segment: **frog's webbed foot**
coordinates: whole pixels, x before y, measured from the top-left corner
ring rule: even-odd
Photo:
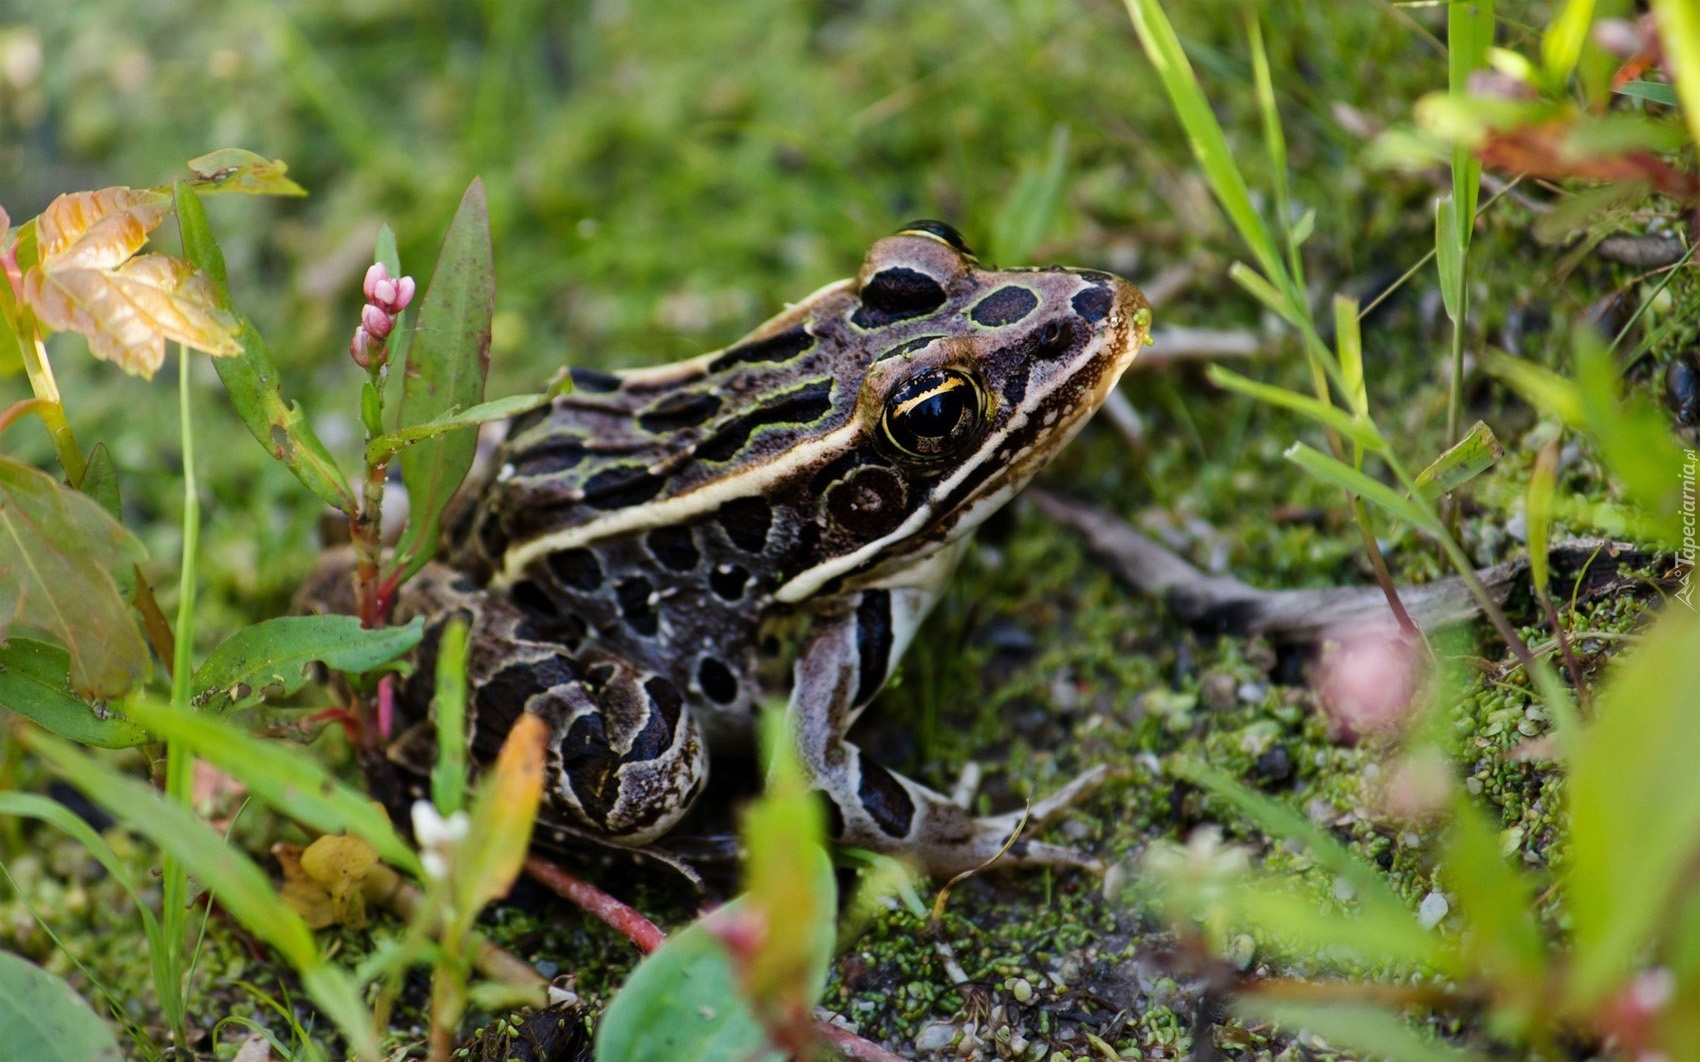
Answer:
[[[855,614],[817,618],[796,665],[790,714],[803,766],[826,797],[833,837],[842,843],[891,854],[915,863],[930,874],[947,876],[986,866],[1063,864],[1096,867],[1096,861],[1074,850],[1030,839],[1033,831],[1086,794],[1106,776],[1104,768],[1096,768],[1024,810],[979,819],[946,796],[881,766],[844,737],[849,725],[878,688],[907,638],[869,631],[870,612],[875,624],[891,622],[892,612],[902,602],[877,599],[871,611],[867,595]]]

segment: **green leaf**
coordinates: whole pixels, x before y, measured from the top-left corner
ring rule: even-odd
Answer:
[[[494,302],[494,278],[487,206],[482,182],[475,179],[467,190],[444,239],[434,273],[420,307],[418,326],[407,357],[399,423],[402,429],[420,426],[456,410],[468,410],[481,403],[487,369]],[[404,578],[421,568],[436,549],[442,513],[472,464],[476,441],[471,432],[456,432],[425,439],[401,452],[400,464],[409,494],[411,515],[396,554],[408,558]]]
[[[122,507],[116,468],[109,450],[103,442],[96,444],[89,454],[83,479],[78,489],[99,503],[104,510],[116,521],[122,522]]]
[[[1630,975],[1634,958],[1662,938],[1669,906],[1679,887],[1689,882],[1696,854],[1700,854],[1700,786],[1694,785],[1694,765],[1700,761],[1700,660],[1700,617],[1695,611],[1688,583],[1651,627],[1640,646],[1616,660],[1599,693],[1594,718],[1575,743],[1566,790],[1569,805],[1570,851],[1564,886],[1574,943],[1569,989],[1570,1001],[1584,1011],[1611,993]]]
[[[741,830],[746,850],[745,881],[749,910],[765,924],[765,943],[748,956],[743,981],[758,1010],[774,1021],[788,1014],[809,1014],[824,991],[836,938],[836,891],[831,862],[824,845],[825,825],[822,805],[811,788],[796,755],[797,741],[790,736],[788,717],[782,712],[767,712],[762,719],[763,745],[769,765],[766,790],[746,811]]]
[[[393,455],[414,444],[455,431],[474,427],[487,422],[506,419],[549,403],[551,396],[546,393],[512,396],[481,403],[465,410],[450,410],[429,421],[381,435],[371,440],[366,450],[366,462],[374,464],[389,460]]]
[[[1477,421],[1465,437],[1445,451],[1416,476],[1415,482],[1418,492],[1424,499],[1431,502],[1457,489],[1494,465],[1503,455],[1503,448],[1485,422]]]
[[[279,617],[244,628],[219,645],[194,673],[192,703],[201,709],[223,714],[295,692],[312,679],[311,665],[319,661],[334,670],[358,675],[392,661],[418,644],[424,634],[420,618],[403,627],[363,629],[356,616],[327,615]]]
[[[282,461],[308,489],[328,505],[350,514],[357,508],[355,498],[330,454],[307,421],[298,404],[283,401],[279,373],[268,347],[247,317],[231,307],[223,258],[194,190],[181,183],[176,186],[178,219],[182,230],[185,256],[213,279],[220,307],[232,312],[240,327],[241,355],[212,359],[239,416],[258,442],[276,459]]]
[[[1454,202],[1450,194],[1438,198],[1436,202],[1436,228],[1435,233],[1436,259],[1443,302],[1449,318],[1455,322],[1459,320],[1463,298],[1465,244],[1457,229]]]
[[[1677,92],[1673,85],[1663,82],[1655,82],[1643,80],[1635,80],[1617,87],[1614,91],[1625,96],[1663,105],[1674,106],[1678,104]]]
[[[184,807],[170,801],[148,785],[119,774],[66,743],[41,732],[25,731],[19,740],[100,805],[182,863],[217,894],[218,903],[254,935],[273,947],[300,973],[307,992],[334,1022],[362,1058],[379,1058],[370,1015],[348,974],[323,959],[306,924],[274,891],[264,872],[246,855],[226,841]]]
[[[599,1027],[595,1047],[595,1062],[648,1062],[655,1059],[737,1059],[752,1062],[777,1062],[787,1056],[770,1043],[763,1026],[737,990],[737,979],[724,945],[704,922],[735,917],[743,902],[738,901],[673,935],[663,946],[640,962],[607,1007]]]
[[[1208,379],[1216,385],[1264,402],[1294,411],[1333,429],[1363,448],[1379,453],[1387,452],[1387,443],[1371,422],[1354,417],[1346,411],[1308,395],[1255,381],[1219,365],[1211,365],[1206,370]]]
[[[1579,396],[1585,430],[1593,438],[1612,474],[1623,482],[1630,498],[1645,510],[1661,526],[1661,537],[1674,546],[1682,541],[1679,513],[1682,501],[1682,478],[1679,474],[1685,463],[1684,449],[1670,431],[1670,418],[1642,394],[1633,394],[1626,400],[1619,400],[1618,367],[1604,340],[1592,329],[1584,325],[1573,330],[1576,367],[1576,392]]]
[[[1330,1047],[1401,1062],[1485,1062],[1488,1057],[1440,1044],[1414,1030],[1404,1018],[1395,1012],[1365,1004],[1348,1002],[1333,1003],[1289,1001],[1267,994],[1247,994],[1236,1003],[1235,1009],[1250,1018],[1278,1024],[1289,1032],[1307,1029],[1325,1039]]]
[[[36,1062],[121,1062],[123,1057],[111,1029],[63,979],[9,952],[0,951],[0,1040],[8,1057]]]
[[[1358,300],[1342,295],[1336,295],[1333,301],[1336,328],[1338,360],[1341,368],[1342,389],[1353,413],[1367,420],[1369,415],[1368,399],[1363,367],[1362,344]]]
[[[149,740],[146,731],[103,707],[86,701],[70,693],[69,658],[65,650],[58,646],[15,636],[0,648],[0,706],[24,716],[56,733],[85,745],[109,748],[133,747]]]
[[[1124,0],[1144,52],[1157,71],[1197,159],[1213,191],[1267,278],[1285,276],[1279,251],[1262,216],[1254,208],[1247,185],[1211,107],[1163,9],[1161,0]]]
[[[1576,66],[1588,37],[1594,13],[1594,0],[1564,0],[1562,8],[1549,24],[1541,39],[1541,55],[1545,76],[1549,84],[1555,88],[1562,86]]]
[[[232,192],[251,195],[271,195],[293,197],[306,196],[306,190],[286,175],[288,167],[282,160],[270,159],[240,148],[222,148],[190,160],[186,166],[197,175],[192,183],[199,194]]]
[[[127,708],[134,720],[166,740],[182,742],[190,751],[226,771],[281,812],[324,833],[351,832],[368,842],[386,862],[416,875],[421,871],[417,855],[397,834],[386,813],[366,794],[335,778],[315,760],[290,744],[259,739],[208,713],[186,713],[147,697],[136,697]]]
[[[993,226],[991,250],[994,260],[1011,265],[1029,261],[1034,250],[1050,225],[1061,192],[1066,170],[1068,139],[1068,126],[1058,123],[1053,129],[1047,157],[1043,166],[1024,170],[997,213]]]
[[[437,757],[431,777],[433,803],[441,816],[447,817],[463,807],[467,782],[467,733],[466,724],[468,628],[465,622],[457,618],[445,624],[439,644],[433,710],[437,743]]]
[[[1576,385],[1561,375],[1524,360],[1490,352],[1484,361],[1485,370],[1516,391],[1538,411],[1556,417],[1570,428],[1582,428],[1584,419],[1582,398]]]
[[[1233,262],[1229,268],[1229,276],[1266,308],[1297,328],[1304,328],[1304,323],[1295,312],[1287,296],[1278,291],[1270,281],[1244,262]]]
[[[1473,72],[1484,64],[1493,39],[1494,9],[1492,0],[1459,0],[1448,5],[1448,97],[1460,101],[1468,100],[1470,79]],[[1457,247],[1461,261],[1469,246],[1479,199],[1481,164],[1469,146],[1460,142],[1453,145],[1451,161],[1452,196],[1456,201],[1455,231]]]
[[[397,278],[402,275],[396,238],[392,228],[385,222],[380,227],[375,243],[373,262],[383,265],[391,277]]]
[[[12,628],[46,633],[69,651],[72,687],[89,700],[120,697],[148,675],[149,660],[142,637],[112,573],[128,574],[131,566],[145,558],[144,547],[92,498],[61,485],[48,474],[0,456],[0,639]]]
[[[1437,536],[1443,533],[1443,528],[1433,514],[1393,489],[1360,471],[1302,443],[1295,443],[1282,455],[1318,479],[1339,487],[1360,497],[1413,526]]]
[[[1700,144],[1700,6],[1689,0],[1652,0],[1652,9],[1669,68],[1673,71],[1676,91],[1681,100],[1683,113],[1696,144]]]
[[[1525,994],[1522,1001],[1526,1009],[1538,1003],[1538,994],[1545,991],[1546,948],[1533,917],[1535,892],[1527,875],[1507,863],[1499,848],[1498,829],[1468,798],[1459,797],[1454,803],[1453,814],[1440,863],[1442,881],[1457,900],[1457,908],[1470,929],[1463,944],[1471,969],[1493,984],[1510,989],[1521,985]]]

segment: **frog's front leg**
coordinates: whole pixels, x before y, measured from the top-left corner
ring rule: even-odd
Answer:
[[[846,732],[884,683],[932,601],[927,591],[902,589],[866,591],[814,619],[795,666],[789,715],[805,769],[828,800],[833,836],[843,843],[901,856],[934,874],[949,875],[982,866],[1004,854],[999,862],[1020,864],[1093,863],[1073,850],[1025,839],[1030,830],[1062,810],[1102,779],[1103,768],[1094,769],[1025,811],[978,819],[946,797],[878,764],[845,738]]]

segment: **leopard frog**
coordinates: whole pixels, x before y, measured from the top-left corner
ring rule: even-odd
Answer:
[[[615,373],[572,369],[572,391],[512,423],[487,480],[451,533],[447,564],[432,564],[401,596],[398,619],[428,618],[421,665],[402,691],[403,706],[429,704],[435,637],[449,614],[471,620],[472,750],[488,758],[520,711],[549,722],[552,808],[581,831],[634,846],[660,838],[690,807],[704,785],[711,752],[749,742],[753,712],[768,698],[786,699],[801,762],[823,796],[838,841],[899,855],[934,873],[952,873],[991,861],[1050,862],[1072,858],[1067,850],[1022,838],[1004,849],[1021,816],[975,818],[948,798],[880,765],[845,738],[849,728],[882,687],[954,570],[974,529],[1008,500],[1079,431],[1147,340],[1150,310],[1136,287],[1108,273],[1061,268],[997,270],[981,266],[952,227],[923,220],[873,244],[856,278],[831,284],[786,309],[730,348],[662,367]],[[1030,823],[1058,810],[1097,779],[1095,771],[1031,808]]]

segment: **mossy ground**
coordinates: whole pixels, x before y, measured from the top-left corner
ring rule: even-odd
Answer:
[[[211,203],[241,306],[258,320],[320,432],[345,456],[355,451],[357,374],[342,355],[376,225],[393,224],[409,271],[423,270],[465,180],[480,173],[490,187],[499,287],[492,394],[532,387],[560,363],[606,366],[660,362],[727,343],[789,299],[854,270],[867,243],[913,215],[949,218],[983,246],[1018,175],[1042,168],[1056,126],[1068,129],[1066,180],[1034,259],[1110,268],[1139,280],[1184,263],[1197,280],[1158,309],[1157,324],[1249,328],[1267,340],[1254,375],[1303,387],[1296,349],[1223,276],[1240,251],[1216,211],[1117,3],[998,2],[445,4],[421,13],[402,3],[24,3],[0,17],[0,66],[15,90],[0,96],[0,193],[14,220],[31,216],[58,191],[169,179],[181,160],[229,143],[286,159],[312,199]],[[889,764],[946,789],[969,760],[987,766],[983,797],[1004,808],[1102,762],[1117,777],[1051,832],[1116,864],[1123,879],[1145,847],[1211,824],[1262,851],[1267,840],[1162,770],[1166,756],[1200,758],[1299,807],[1379,864],[1414,903],[1435,887],[1429,833],[1380,813],[1375,786],[1390,750],[1332,736],[1295,656],[1259,640],[1200,637],[1114,580],[1072,535],[1019,504],[989,528],[864,728],[864,742]],[[1194,1050],[1201,995],[1177,944],[1142,907],[1081,871],[988,874],[956,887],[936,925],[895,903],[850,923],[826,1004],[895,1049],[946,1041],[938,1022],[971,1019],[988,1055],[1179,1058]],[[1136,451],[1103,424],[1088,431],[1042,481],[1173,535],[1193,558],[1268,588],[1367,583],[1368,569],[1339,497],[1281,459],[1287,445],[1316,431],[1286,414],[1210,389],[1192,367],[1132,373],[1123,388],[1147,423],[1148,445]],[[1432,248],[1435,175],[1374,169],[1359,131],[1408,123],[1413,100],[1446,82],[1437,8],[1276,2],[1262,6],[1291,153],[1294,201],[1317,215],[1304,259],[1318,293],[1380,288]],[[200,637],[203,650],[240,625],[280,613],[317,548],[317,505],[246,436],[199,365],[196,415],[206,448]],[[8,825],[1,943],[69,974],[68,950],[159,1038],[140,933],[121,896],[72,845]],[[1610,295],[1643,293],[1628,269],[1536,245],[1527,210],[1508,200],[1489,210],[1473,251],[1470,352],[1501,348],[1562,369],[1569,326]],[[1478,664],[1452,718],[1460,773],[1502,821],[1504,847],[1539,869],[1558,857],[1560,777],[1549,762],[1510,755],[1550,724],[1486,627],[1472,631]],[[74,338],[52,347],[73,421],[86,444],[103,439],[118,457],[128,522],[146,541],[168,614],[179,545],[174,395],[90,361]],[[1431,271],[1422,270],[1365,323],[1370,401],[1408,459],[1418,465],[1443,447],[1447,329]],[[635,959],[624,941],[570,909],[532,897],[492,913],[491,935],[603,1000]],[[1175,4],[1173,14],[1255,188],[1267,188],[1238,4]],[[1493,383],[1471,376],[1466,412],[1493,425],[1509,453],[1472,492],[1461,531],[1479,563],[1510,555],[1535,416]],[[271,956],[217,914],[210,921],[189,1003],[198,1027],[245,1014],[278,1028],[292,982]],[[1651,589],[1565,609],[1591,684],[1657,594]],[[1612,493],[1599,464],[1579,445],[1563,467],[1559,533],[1600,533],[1572,515]],[[1384,545],[1400,580],[1425,581],[1444,568],[1431,544],[1381,520]],[[1228,1024],[1212,1034],[1231,1057],[1334,1057]],[[670,927],[690,915],[678,891],[640,880],[619,890]],[[1499,44],[1527,49],[1546,7],[1502,2]],[[237,834],[257,851],[290,832],[280,820],[249,811]],[[392,1023],[395,1044],[418,1040],[419,985]],[[1297,968],[1248,939],[1241,966],[1280,974]],[[14,427],[6,450],[50,463],[46,440]],[[1681,278],[1662,319],[1693,319],[1694,286]],[[5,771],[20,786],[47,782],[13,747]],[[326,943],[351,955],[371,946],[371,933],[347,933]],[[227,1028],[201,1046],[226,1058],[240,1033]],[[1676,329],[1653,349],[1654,365],[1691,338]],[[1270,865],[1303,873],[1305,860],[1275,847]],[[31,906],[65,942],[60,952],[31,918]],[[155,857],[131,842],[125,850],[140,868]],[[0,401],[21,396],[21,380],[3,380]]]

